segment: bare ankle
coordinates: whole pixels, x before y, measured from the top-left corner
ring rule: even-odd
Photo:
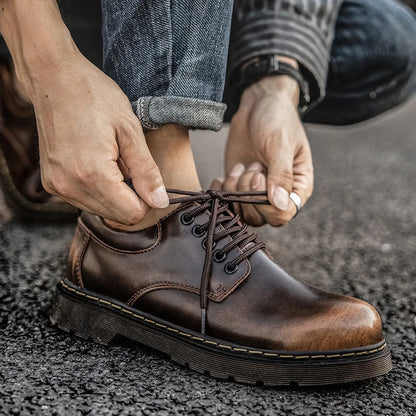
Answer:
[[[167,125],[155,130],[151,130],[145,134],[147,143],[150,151],[161,172],[166,188],[172,188],[197,191],[201,189],[200,183],[196,169],[191,147],[187,128],[175,125]],[[136,231],[144,229],[156,224],[162,218],[167,215],[175,209],[175,205],[171,205],[164,209],[150,209],[144,218],[137,224],[130,226],[126,226],[108,221],[106,221],[111,227],[125,231]]]

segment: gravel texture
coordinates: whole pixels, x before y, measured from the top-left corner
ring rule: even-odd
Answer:
[[[278,262],[290,272],[317,286],[365,299],[377,307],[382,316],[387,340],[392,349],[394,370],[384,378],[342,386],[319,388],[293,388],[279,389],[256,387],[221,381],[197,374],[173,363],[157,352],[127,343],[108,348],[75,338],[52,327],[47,318],[55,283],[62,277],[73,228],[72,224],[23,223],[11,218],[1,203],[0,251],[0,414],[25,415],[206,415],[389,415],[402,416],[415,414],[416,308],[416,138],[414,117],[416,104],[414,99],[402,108],[366,125],[337,130],[315,126],[309,128],[316,169],[316,183],[314,195],[303,212],[288,226],[277,230],[265,227],[259,231]],[[194,143],[204,183],[218,172],[225,131],[217,135],[207,132],[195,134]],[[208,153],[213,155],[203,166],[201,161]]]

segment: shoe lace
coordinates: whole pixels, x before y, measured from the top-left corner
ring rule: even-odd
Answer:
[[[197,192],[174,189],[167,189],[167,193],[182,195],[170,199],[170,204],[187,203],[194,202],[198,203],[180,217],[185,224],[191,224],[196,216],[204,212],[208,213],[209,219],[206,223],[196,226],[200,235],[207,232],[204,247],[206,251],[204,264],[201,276],[200,291],[201,325],[201,333],[205,334],[206,329],[208,298],[208,289],[214,260],[223,261],[229,251],[238,247],[241,252],[235,259],[225,265],[225,271],[230,274],[234,273],[237,269],[238,265],[258,250],[265,248],[265,243],[257,241],[257,234],[248,232],[248,225],[243,223],[239,215],[233,213],[230,209],[230,203],[259,204],[269,204],[266,192],[259,191],[241,192],[230,192],[211,190]],[[216,243],[228,236],[232,237],[230,241],[219,250],[214,251]],[[216,231],[219,225],[223,226]]]

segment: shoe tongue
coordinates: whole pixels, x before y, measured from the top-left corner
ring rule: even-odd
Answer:
[[[230,217],[229,220],[231,221],[234,217],[235,219],[236,214],[233,209],[233,205],[231,204],[230,203],[231,207],[227,209],[224,213],[220,214],[220,216],[225,215],[229,216]],[[256,244],[254,242],[250,242],[241,247],[241,243],[238,245],[240,249],[244,251],[245,250]],[[242,219],[240,218],[236,225],[241,226],[241,227],[245,225]]]

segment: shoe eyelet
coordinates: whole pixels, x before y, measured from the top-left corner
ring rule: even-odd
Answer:
[[[224,267],[224,271],[228,274],[233,274],[238,270],[239,266],[237,264],[233,265],[230,261],[230,263],[227,263]]]
[[[195,225],[192,229],[192,235],[194,235],[196,237],[200,237],[204,235],[205,234],[205,230],[199,225]]]
[[[225,252],[221,252],[220,250],[216,250],[213,254],[214,261],[218,263],[222,262],[226,259],[227,255]]]
[[[203,239],[201,244],[204,250],[206,250],[207,246],[206,248],[207,239],[205,239],[207,238]],[[215,243],[214,241],[212,249],[213,247],[214,249],[216,245],[216,241]]]
[[[193,216],[192,216],[187,212],[185,212],[181,217],[181,221],[183,225],[189,225],[193,223],[195,219]]]

